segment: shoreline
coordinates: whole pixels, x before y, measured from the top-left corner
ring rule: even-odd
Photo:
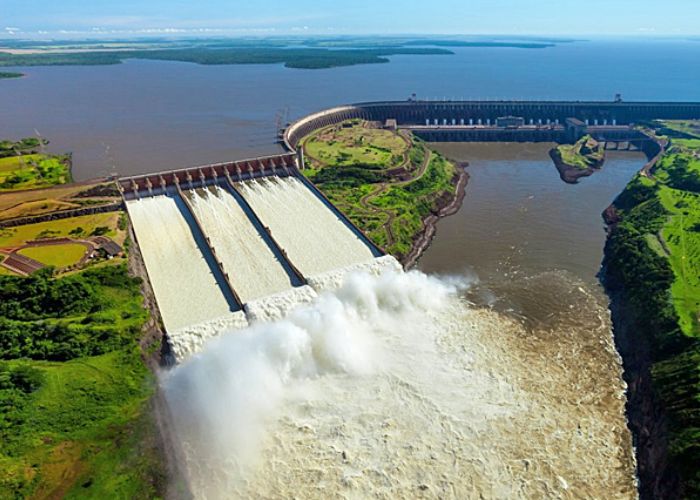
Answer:
[[[615,282],[608,270],[608,266],[604,263],[601,272],[601,283],[609,300],[614,345],[622,360],[623,378],[627,386],[625,408],[627,425],[632,435],[634,452],[637,469],[638,491],[641,499],[654,498],[680,498],[680,477],[669,461],[669,445],[668,418],[654,389],[652,374],[652,344],[643,336],[637,335],[641,326],[630,304],[628,295],[623,284]]]
[[[637,465],[638,491],[641,499],[654,498],[678,498],[685,497],[692,481],[683,471],[677,454],[672,447],[672,441],[678,437],[678,429],[672,429],[672,419],[679,417],[672,407],[667,407],[661,390],[683,390],[685,387],[662,387],[655,370],[658,365],[680,356],[684,349],[681,345],[686,339],[659,325],[650,326],[641,309],[649,305],[639,305],[640,295],[649,292],[640,288],[628,274],[615,272],[615,266],[634,256],[627,247],[620,247],[619,232],[624,230],[625,209],[617,202],[633,181],[632,179],[625,188],[605,210],[602,214],[607,234],[599,279],[608,298],[615,346],[623,362],[623,377],[627,385],[625,408],[628,428],[632,434]],[[648,160],[639,172],[639,177],[654,180],[654,168],[667,151],[668,141],[645,132],[653,141],[652,146],[644,150]],[[651,272],[649,267],[643,263],[637,262],[634,270],[643,273]],[[667,354],[674,349],[679,350],[674,354]]]
[[[466,186],[468,185],[469,175],[466,171],[469,162],[454,162],[459,171],[453,180],[455,187],[455,194],[447,199],[438,200],[438,207],[436,211],[428,215],[423,221],[423,227],[422,231],[418,233],[414,239],[411,251],[400,261],[406,270],[410,270],[415,266],[422,255],[429,247],[437,231],[437,223],[443,218],[453,215],[459,211],[466,195]]]

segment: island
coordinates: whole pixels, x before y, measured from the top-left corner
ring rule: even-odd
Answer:
[[[22,73],[12,72],[0,72],[0,79],[9,79],[20,78],[26,76]]]
[[[317,130],[302,140],[301,145],[305,153],[305,168],[301,171],[377,245],[396,257],[407,267],[411,267],[430,242],[438,219],[456,212],[461,205],[468,177],[462,165],[455,164],[432,150],[422,141],[409,132],[397,130],[391,126],[386,127],[380,123],[354,119]]]
[[[604,145],[596,141],[591,135],[585,135],[574,144],[563,144],[558,146],[550,151],[550,155],[553,160],[562,180],[568,183],[577,183],[579,178],[589,176],[601,168],[605,160],[605,152]]]
[[[700,494],[700,397],[700,122],[653,123],[657,134],[668,134],[658,138],[671,145],[656,164],[653,159],[626,187],[604,214],[609,230],[602,276],[611,301],[611,309],[616,341],[625,365],[625,377],[629,387],[628,402],[628,418],[637,441],[641,497],[646,498],[697,498]]]

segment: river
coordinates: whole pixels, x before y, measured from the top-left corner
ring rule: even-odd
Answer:
[[[0,81],[0,137],[17,138],[38,132],[51,139],[53,151],[74,153],[74,176],[79,180],[115,173],[130,175],[278,152],[276,141],[276,115],[287,110],[291,120],[314,111],[344,103],[385,99],[401,100],[416,92],[419,98],[532,99],[612,100],[615,93],[621,93],[626,100],[700,100],[700,64],[700,42],[675,40],[612,39],[560,45],[551,49],[457,48],[454,56],[393,56],[390,63],[319,70],[294,70],[275,65],[200,66],[186,63],[131,60],[116,66],[15,68],[27,78]]]

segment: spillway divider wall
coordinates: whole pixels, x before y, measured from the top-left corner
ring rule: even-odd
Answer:
[[[323,192],[319,190],[316,186],[301,173],[298,168],[294,167],[290,169],[293,175],[317,196],[348,228],[360,237],[365,244],[372,250],[376,257],[380,257],[389,254],[386,250],[376,244],[355,224],[327,198]]]
[[[180,185],[176,182],[177,195],[182,199],[184,204],[202,236],[207,247],[224,279],[224,281],[236,304],[240,310],[244,310],[244,304],[235,289],[228,274],[225,269],[214,248],[201,223],[197,217],[190,201],[181,189]]]
[[[253,224],[262,230],[261,233],[269,246],[278,254],[282,256],[284,266],[290,270],[301,285],[308,285],[308,280],[296,266],[289,257],[286,251],[277,241],[274,237],[271,230],[265,225],[235,185],[231,178],[227,172],[226,179],[226,185],[231,191],[244,208],[247,215],[252,218]]]

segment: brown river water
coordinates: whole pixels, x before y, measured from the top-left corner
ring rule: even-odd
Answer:
[[[174,420],[174,438],[181,448],[184,468],[192,493],[199,498],[636,498],[636,482],[632,442],[624,416],[625,389],[618,355],[613,346],[607,300],[596,279],[606,235],[599,215],[645,160],[638,153],[613,153],[602,171],[574,186],[563,184],[547,153],[549,145],[442,144],[435,147],[454,159],[471,162],[471,178],[463,208],[455,215],[441,221],[433,244],[418,264],[421,271],[374,276],[354,275],[341,290],[327,293],[278,322],[260,324],[213,340],[198,354],[161,377]]]

